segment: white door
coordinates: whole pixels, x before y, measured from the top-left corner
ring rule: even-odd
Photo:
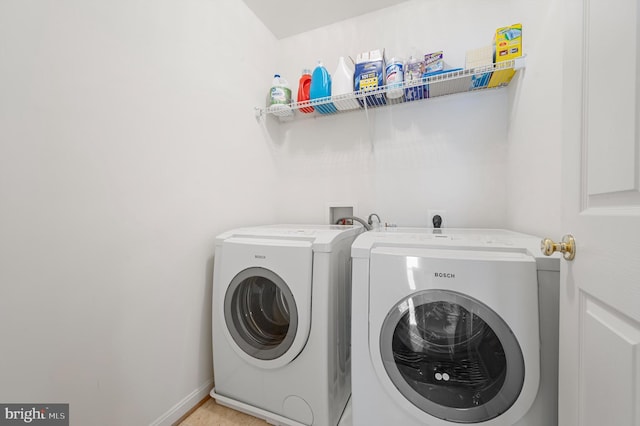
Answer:
[[[640,103],[640,53],[639,0],[565,0],[563,95],[563,230],[574,235],[577,247],[575,261],[561,260],[559,426],[640,425]]]

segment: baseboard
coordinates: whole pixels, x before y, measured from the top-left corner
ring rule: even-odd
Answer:
[[[152,422],[150,426],[174,426],[186,414],[196,406],[204,399],[208,397],[213,385],[213,379],[210,379],[204,384],[192,392],[180,401],[165,413],[153,422]]]
[[[208,395],[207,395],[194,406],[181,416],[177,421],[173,422],[172,426],[177,426],[179,425],[185,420],[202,406],[208,401],[212,400],[212,398]]]

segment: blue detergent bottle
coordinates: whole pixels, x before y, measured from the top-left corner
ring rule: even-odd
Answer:
[[[334,113],[337,111],[335,106],[331,102],[323,103],[329,99],[321,99],[324,98],[329,98],[331,95],[331,79],[330,75],[320,60],[318,63],[312,74],[310,89],[310,99],[316,111],[322,114],[327,114]],[[317,103],[322,102],[321,105]]]

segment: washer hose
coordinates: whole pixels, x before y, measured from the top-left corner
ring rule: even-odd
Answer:
[[[381,222],[380,217],[375,213],[371,213],[373,214],[370,214],[367,221],[369,225],[373,226],[373,217],[375,216],[377,218],[379,225]]]
[[[349,217],[343,217],[336,220],[335,224],[340,224],[341,221],[348,220],[356,221],[363,225],[364,228],[368,231],[373,230],[372,226],[367,223],[367,222],[360,218],[352,216],[347,216]]]

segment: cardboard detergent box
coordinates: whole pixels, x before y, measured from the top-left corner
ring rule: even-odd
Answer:
[[[443,58],[443,51],[437,51],[439,52],[429,53],[424,55],[425,73],[432,73],[444,70],[445,66]]]
[[[511,60],[518,57],[522,56],[522,24],[519,23],[508,26],[499,28],[496,31],[494,41],[494,62],[499,63]],[[494,72],[489,82],[488,87],[495,87],[508,84],[516,72],[512,69],[507,69]]]
[[[384,91],[385,79],[385,71],[386,63],[384,50],[372,50],[374,51],[365,52],[358,55],[356,60],[354,76],[354,91],[370,92],[375,92],[365,97],[368,106],[386,105],[386,96]],[[362,107],[364,102],[358,97],[358,99]]]
[[[483,47],[469,50],[466,52],[465,65],[465,69],[474,71],[472,78],[471,89],[478,89],[487,87],[490,81],[492,75],[493,55],[493,46],[489,45]],[[477,72],[477,70],[487,70],[487,72]]]

